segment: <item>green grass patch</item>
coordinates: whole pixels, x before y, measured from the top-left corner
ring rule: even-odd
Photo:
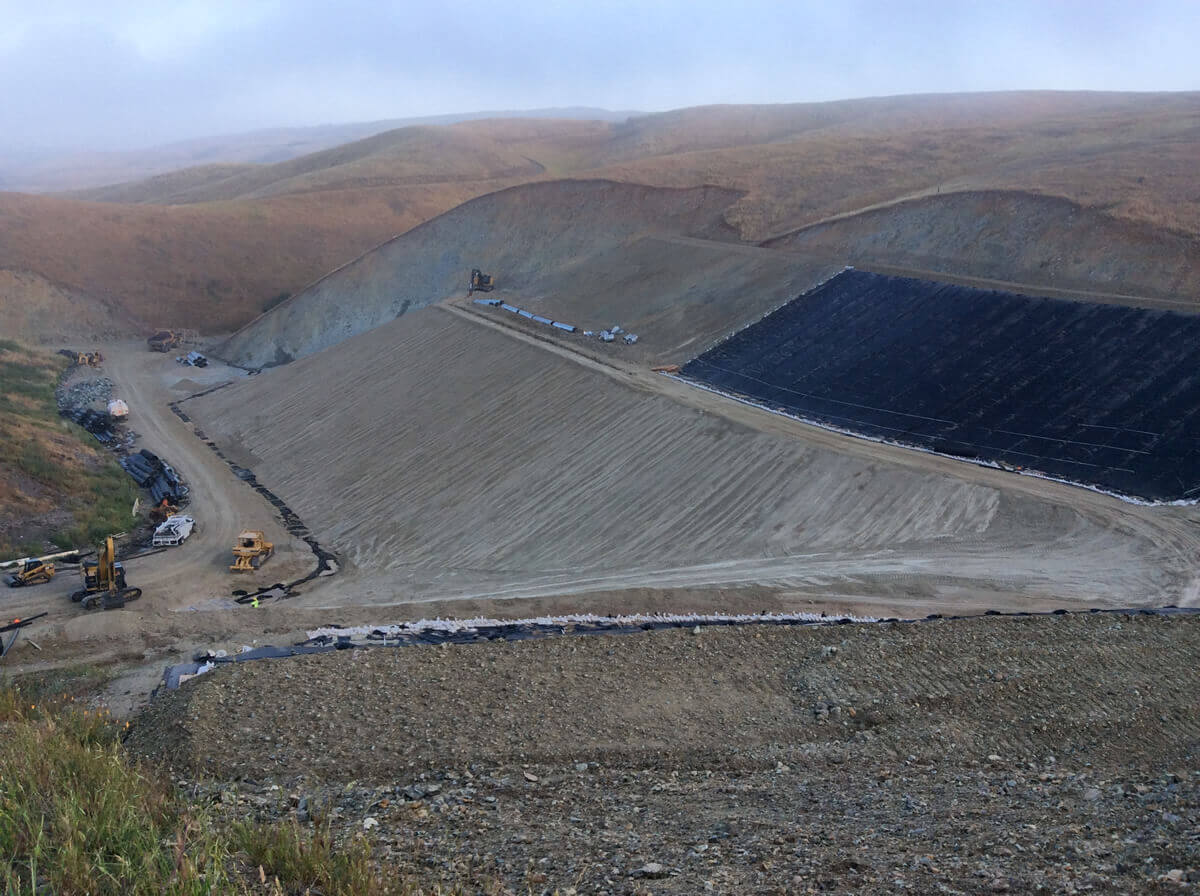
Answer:
[[[42,503],[71,512],[68,524],[41,524],[32,519],[24,536],[0,541],[0,557],[34,555],[45,551],[47,541],[63,549],[93,545],[109,534],[130,528],[133,502],[139,494],[136,486],[110,453],[101,449],[90,434],[59,417],[53,389],[69,364],[64,358],[20,346],[10,340],[0,340],[0,451],[0,479],[8,479],[16,490],[28,489],[27,480],[37,483]],[[6,496],[0,493],[0,507]]]
[[[416,888],[387,877],[372,861],[368,845],[360,838],[339,848],[326,824],[311,831],[293,821],[277,824],[222,821],[203,807],[188,803],[157,768],[132,761],[119,740],[125,727],[102,709],[88,708],[72,691],[95,682],[99,670],[85,667],[14,684],[0,681],[0,874],[3,891],[14,896],[40,896],[48,893],[99,896],[211,896],[215,894],[318,894],[353,896],[416,895]]]
[[[54,391],[58,378],[68,365],[65,359],[54,355],[40,354],[28,349],[23,349],[11,341],[3,340],[0,344],[0,409],[13,413],[27,412],[31,409],[40,416],[54,416],[57,412]]]

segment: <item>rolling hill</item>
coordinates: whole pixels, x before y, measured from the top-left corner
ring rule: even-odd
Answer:
[[[1002,93],[888,98],[816,104],[705,107],[634,118],[624,122],[535,119],[503,119],[403,128],[272,164],[208,166],[90,192],[87,200],[0,193],[0,267],[13,277],[32,278],[144,328],[171,324],[221,333],[245,324],[261,310],[359,255],[469,199],[534,180],[595,179],[670,188],[714,186],[733,192],[723,220],[743,242],[835,252],[861,261],[878,252],[891,264],[1027,280],[1046,285],[1082,283],[1111,293],[1196,294],[1200,204],[1191,171],[1200,142],[1200,94]],[[1004,196],[987,207],[985,235],[969,236],[981,195]],[[0,312],[28,300],[27,291],[0,290]],[[1111,263],[1113,245],[1129,256]]]

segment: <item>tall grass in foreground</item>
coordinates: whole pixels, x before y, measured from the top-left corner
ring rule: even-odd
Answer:
[[[0,884],[5,894],[116,896],[218,894],[297,894],[359,896],[415,895],[420,892],[402,883],[386,880],[371,863],[368,845],[360,840],[339,851],[327,826],[310,831],[293,822],[268,825],[245,821],[225,823],[183,800],[157,770],[132,762],[120,742],[121,726],[105,712],[86,709],[65,694],[40,701],[35,691],[0,682]]]

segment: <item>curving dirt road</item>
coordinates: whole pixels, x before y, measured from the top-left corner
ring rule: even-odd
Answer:
[[[5,615],[13,617],[49,613],[28,630],[26,637],[45,649],[39,652],[20,642],[9,663],[143,656],[144,651],[203,641],[206,634],[218,636],[260,631],[262,620],[232,600],[231,590],[296,579],[316,567],[309,546],[288,534],[273,507],[230,469],[169,407],[170,402],[245,374],[215,362],[204,370],[177,365],[172,355],[148,352],[143,342],[104,345],[104,375],[113,381],[115,394],[131,406],[129,425],[138,435],[137,447],[153,450],[178,471],[190,489],[191,504],[184,510],[198,521],[193,534],[183,545],[125,562],[129,583],[143,588],[143,598],[120,611],[84,611],[67,598],[79,585],[77,568],[66,566],[51,584],[5,593]],[[264,530],[276,553],[259,571],[244,577],[228,572],[234,539],[241,527]]]

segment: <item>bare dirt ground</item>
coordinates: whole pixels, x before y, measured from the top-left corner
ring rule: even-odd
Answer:
[[[454,880],[480,892],[599,893],[1169,892],[1200,877],[1196,619],[1089,615],[807,629],[751,628],[401,650],[364,650],[222,668],[153,703],[134,723],[132,747],[175,766],[182,788],[234,816],[329,818],[341,837],[365,834],[381,859],[423,883]],[[50,610],[5,663],[14,672],[85,661],[121,667],[106,696],[119,713],[142,704],[165,665],[201,648],[297,640],[306,627],[445,615],[519,615],[576,610],[845,610],[882,615],[1197,603],[1195,509],[1139,507],[1091,492],[829,433],[699,390],[602,351],[583,353],[469,307],[440,306],[410,316],[283,368],[250,377],[218,365],[197,372],[135,344],[104,346],[107,374],[132,407],[131,426],[188,479],[201,529],[183,548],[130,561],[129,578],[147,593],[125,611],[86,613],[67,600],[74,578],[4,596],[16,614]],[[253,580],[263,584],[305,574],[315,563],[306,544],[288,539],[272,508],[195,434],[196,425],[285,499],[346,562],[343,572],[257,610],[232,603],[228,551],[238,527],[264,526],[280,551]],[[235,384],[181,404],[195,422],[180,421],[167,403],[229,380]]]
[[[1194,284],[1200,274],[1200,250],[1194,237],[1112,217],[1100,211],[1062,199],[1015,191],[948,191],[943,194],[927,195],[811,225],[763,243],[769,247],[819,254],[835,251],[851,265],[890,265],[948,271],[958,275],[1022,281],[1069,289],[1131,292],[1164,300],[1172,310],[1196,311]]]
[[[891,616],[938,611],[1166,604],[1193,601],[1197,533],[1191,508],[1144,508],[1078,489],[825,432],[624,363],[619,350],[583,352],[508,326],[515,316],[443,306],[418,312],[230,389],[188,401],[189,412],[243,464],[259,470],[352,569],[342,589],[309,593],[300,603],[328,608],[403,600],[508,599],[646,589],[756,588],[799,610],[829,599],[892,609]],[[306,408],[336,405],[338,414],[312,420]],[[607,613],[609,604],[597,598],[581,608]]]
[[[340,837],[365,836],[381,860],[427,885],[444,880],[483,893],[1128,893],[1175,892],[1200,878],[1200,732],[1196,712],[1200,618],[1103,615],[817,627],[754,627],[427,648],[374,648],[221,668],[150,706],[128,741],[135,750],[169,761],[182,786],[233,816],[329,818]]]
[[[23,669],[82,660],[134,662],[139,670],[112,686],[118,709],[131,710],[157,682],[162,667],[203,648],[291,642],[318,625],[374,623],[439,615],[508,617],[552,613],[823,611],[906,617],[930,613],[1196,603],[1197,529],[1192,508],[1144,508],[1078,489],[832,434],[688,386],[610,353],[555,343],[469,306],[431,308],[288,367],[252,377],[219,365],[196,371],[136,343],[105,345],[106,373],[129,403],[140,443],[168,459],[191,485],[199,531],[182,547],[129,562],[129,580],[146,591],[142,601],[119,613],[83,613],[65,597],[77,584],[70,570],[50,585],[4,595],[12,616],[51,611],[28,632],[42,652],[22,641],[8,662]],[[287,535],[272,507],[196,436],[198,426],[290,503],[343,563],[341,574],[304,585],[295,597],[254,610],[232,602],[232,589],[300,578],[316,566],[308,545]],[[262,527],[277,546],[276,556],[249,581],[228,574],[229,549],[239,527]],[[226,381],[236,383],[181,405],[195,422],[183,423],[167,404]]]
[[[128,426],[138,434],[137,446],[157,452],[181,474],[191,491],[187,512],[197,520],[196,532],[181,546],[126,562],[128,583],[142,588],[145,596],[122,611],[84,611],[67,597],[79,587],[78,568],[65,566],[51,583],[33,588],[4,591],[5,615],[23,618],[45,610],[50,614],[28,630],[28,637],[44,649],[40,652],[21,642],[7,662],[35,667],[43,662],[129,660],[165,652],[174,657],[182,644],[194,644],[197,637],[217,637],[232,630],[254,636],[256,626],[244,620],[249,611],[232,601],[231,590],[298,578],[316,566],[308,545],[287,535],[274,508],[243,482],[169,408],[170,401],[243,374],[236,370],[215,365],[203,370],[178,365],[171,355],[149,352],[141,342],[105,344],[103,374],[114,382],[114,393],[132,408]],[[259,571],[237,579],[228,570],[233,542],[241,527],[261,528],[275,545],[275,555]],[[231,623],[220,620],[234,620],[240,610],[244,619]]]

